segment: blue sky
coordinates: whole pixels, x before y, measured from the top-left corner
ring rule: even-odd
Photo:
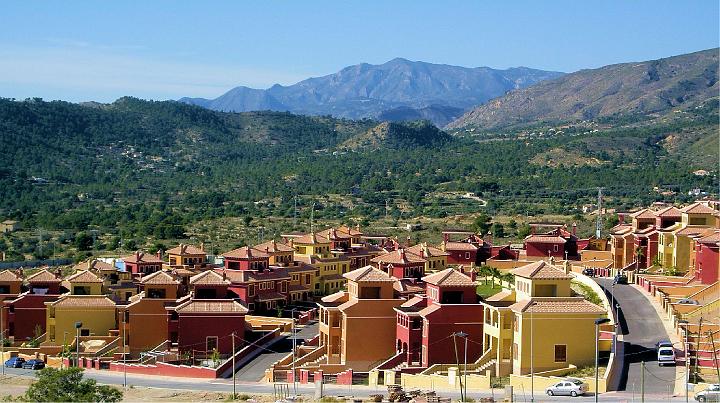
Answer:
[[[665,57],[718,46],[720,10],[717,0],[677,1],[406,1],[165,1],[60,1],[4,0],[0,14],[0,97],[20,98],[37,96],[49,99],[111,101],[126,94],[150,99],[172,99],[184,96],[214,97],[239,84],[262,89],[275,83],[290,84],[308,77],[330,74],[346,66],[363,62],[378,64],[396,57],[472,67],[485,66],[496,68],[523,66],[569,72],[608,64]]]

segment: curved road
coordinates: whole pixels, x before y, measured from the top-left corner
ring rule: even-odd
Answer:
[[[620,389],[632,394],[639,398],[642,384],[642,360],[646,363],[644,380],[646,397],[652,396],[656,399],[662,398],[666,399],[673,394],[675,384],[676,370],[673,366],[658,367],[655,344],[662,340],[670,340],[662,321],[655,309],[642,292],[630,285],[619,284],[612,288],[612,278],[594,278],[596,282],[606,290],[607,298],[611,300],[611,291],[614,295],[614,299],[619,306],[619,322],[624,339],[625,364],[620,385]],[[681,350],[683,346],[676,346],[676,351]]]

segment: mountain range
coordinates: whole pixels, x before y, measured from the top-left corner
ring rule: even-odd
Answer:
[[[673,111],[695,107],[712,98],[717,97],[720,89],[718,82],[718,48],[649,61],[609,65],[596,69],[583,70],[552,79],[539,82],[526,88],[516,90],[476,107],[448,125],[448,128],[476,127],[483,129],[492,129],[548,122],[567,122],[632,115],[657,116]]]
[[[486,67],[471,68],[406,60],[399,57],[383,64],[373,65],[365,63],[347,67],[334,74],[304,80],[289,86],[276,85],[264,90],[239,86],[214,99],[194,98],[181,98],[181,102],[201,106],[212,110],[238,112],[263,110],[284,111],[308,115],[327,115],[355,119],[368,118],[394,121],[426,119],[441,127],[463,114],[467,109],[503,95],[508,91],[525,88],[544,80],[560,77],[563,73],[522,67],[499,70]]]

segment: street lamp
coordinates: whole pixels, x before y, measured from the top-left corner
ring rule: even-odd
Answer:
[[[538,304],[532,300],[528,307],[530,311],[530,339],[531,337],[530,345],[530,369],[531,391],[531,397],[530,401],[534,402],[534,351],[533,352],[534,346],[534,339],[533,330],[534,326],[533,315],[533,311],[532,307]]]
[[[82,322],[78,322],[75,323],[76,333],[76,366],[79,367],[80,349],[79,345],[80,343],[80,330],[82,326]]]
[[[688,328],[689,322],[686,320],[679,320],[678,323],[679,325],[683,325],[685,335],[684,344],[685,366],[686,373],[685,374],[685,399],[686,403],[688,403],[689,399],[689,361],[690,359],[689,354],[688,333],[689,329]]]
[[[64,363],[64,355],[68,354],[68,349],[66,339],[67,339],[68,331],[64,331],[63,334],[63,356],[61,362],[61,369],[63,369]]]
[[[293,381],[294,396],[297,397],[297,391],[296,368],[296,344],[295,321],[295,312],[296,308],[291,309],[292,323],[292,331],[291,329],[292,337],[292,347],[293,359],[292,363]]]
[[[456,341],[456,337],[458,336],[463,337],[460,335],[466,335],[465,333],[461,332],[456,332],[452,333],[454,349],[455,350],[456,364],[459,371],[460,364],[459,366],[459,361]],[[463,382],[462,377],[459,377],[460,383],[460,385],[461,401],[465,402],[466,398],[466,397],[464,393]],[[465,356],[466,358],[466,354],[465,352]],[[465,368],[466,370],[466,365]]]
[[[607,318],[595,319],[595,334],[596,338],[595,343],[595,395],[595,402],[598,402],[599,393],[598,389],[599,381],[599,374],[598,376],[599,369],[599,325],[610,322],[610,319]]]
[[[468,334],[464,332],[460,331],[455,333],[454,336],[460,337],[465,339],[464,352],[464,360],[463,381],[463,385],[461,385],[461,388],[464,392],[465,399],[467,399],[467,360]]]

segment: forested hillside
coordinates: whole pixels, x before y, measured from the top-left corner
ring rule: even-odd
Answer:
[[[701,154],[716,139],[717,101],[665,121],[628,120],[559,127],[538,127],[532,132],[504,132],[450,136],[423,122],[403,125],[276,113],[221,113],[175,102],[153,102],[124,97],[112,104],[79,105],[62,102],[0,100],[0,152],[4,162],[0,168],[0,218],[19,219],[25,227],[74,231],[96,229],[118,233],[123,237],[183,238],[189,225],[203,219],[223,217],[246,217],[259,223],[271,216],[292,217],[296,195],[301,209],[316,201],[315,218],[368,219],[388,214],[410,220],[475,212],[478,206],[448,204],[446,195],[455,192],[473,192],[488,200],[487,211],[515,214],[568,213],[593,200],[596,186],[605,186],[609,204],[620,207],[646,203],[656,200],[690,200],[687,191],[696,187],[713,192],[717,189],[716,160],[687,157],[689,149]],[[692,171],[703,167],[714,175],[696,176]],[[656,186],[676,193],[663,195],[652,189]]]

